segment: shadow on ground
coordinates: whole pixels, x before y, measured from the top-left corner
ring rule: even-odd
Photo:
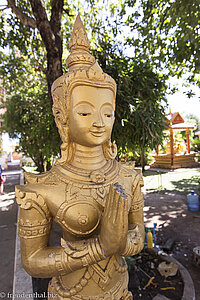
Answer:
[[[174,238],[175,243],[172,249],[172,252],[175,258],[183,264],[189,271],[194,282],[196,294],[196,299],[200,299],[200,277],[199,275],[200,269],[193,261],[193,248],[196,246],[200,246],[200,212],[188,212],[186,195],[178,194],[177,189],[175,194],[174,191],[165,191],[165,193],[145,192],[144,196],[145,200],[145,209],[144,207],[145,223],[145,227],[153,227],[153,223],[157,223],[157,243],[162,246],[169,238]],[[186,181],[191,186],[193,179]],[[185,182],[179,182],[179,188],[183,183],[185,187]]]

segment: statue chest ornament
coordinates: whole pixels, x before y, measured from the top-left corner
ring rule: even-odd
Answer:
[[[131,189],[132,183],[132,177],[127,173],[121,172],[119,164],[115,160],[107,162],[106,166],[100,169],[92,171],[88,171],[76,168],[69,165],[64,167],[60,166],[54,166],[50,172],[46,175],[42,175],[34,177],[33,174],[29,181],[32,180],[31,183],[40,182],[44,183],[47,188],[51,200],[49,200],[49,207],[55,199],[55,196],[51,188],[62,185],[62,188],[59,189],[60,193],[60,199],[59,203],[52,214],[54,217],[56,222],[61,226],[63,230],[74,235],[83,236],[89,235],[97,229],[100,224],[110,186],[117,183],[123,188],[123,192],[128,196],[128,209],[131,205],[131,198],[132,193]]]
[[[55,221],[60,224],[63,229],[71,233],[76,235],[83,236],[87,235],[94,231],[98,226],[100,222],[102,211],[100,207],[94,200],[89,197],[76,195],[76,197],[70,198],[61,204],[59,208],[55,217]]]
[[[78,183],[75,179],[67,174],[69,176],[60,175],[60,180],[65,181],[65,201],[60,205],[58,209],[55,217],[55,221],[65,230],[75,235],[86,236],[90,234],[96,230],[100,224],[101,219],[107,196],[111,184],[113,184],[117,182],[121,183],[121,179],[117,175],[114,181],[110,181],[108,176],[100,170],[96,170],[91,172],[90,174],[86,174],[85,179],[82,173],[82,184]],[[124,190],[128,197],[129,209],[131,204],[131,191],[127,190]],[[113,172],[113,170],[109,170]]]
[[[60,206],[55,217],[55,221],[65,230],[73,234],[81,236],[85,236],[90,234],[97,229],[98,225],[99,226],[105,204],[107,195],[110,185],[104,187],[94,188],[90,188],[90,187],[83,189],[73,186],[73,184],[68,184],[70,185],[66,185],[66,199]],[[130,196],[129,199],[129,208],[130,206]]]

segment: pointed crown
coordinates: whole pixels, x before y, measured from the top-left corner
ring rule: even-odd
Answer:
[[[90,54],[90,44],[86,32],[79,15],[78,15],[75,22],[71,38],[69,44],[69,46],[71,53],[67,59],[66,62],[69,68],[69,70],[71,70],[75,68],[88,67],[92,66],[95,62],[95,58]]]
[[[86,32],[79,15],[78,15],[75,22],[73,32],[69,44],[70,54],[66,61],[69,68],[68,72],[55,80],[52,86],[53,108],[53,112],[58,129],[63,143],[61,147],[62,158],[57,162],[61,164],[68,162],[72,157],[74,152],[73,143],[70,143],[70,139],[68,122],[69,118],[70,106],[72,92],[75,87],[80,85],[93,86],[103,88],[107,88],[113,91],[114,95],[116,94],[116,84],[113,78],[107,74],[103,72],[101,68],[90,53],[90,44]],[[108,141],[104,146],[104,153],[105,157],[113,159],[116,155],[117,151],[115,145]]]
[[[70,54],[66,61],[69,68],[68,72],[55,80],[52,86],[53,108],[53,113],[55,117],[56,125],[58,126],[59,130],[62,140],[65,140],[64,134],[61,133],[61,124],[66,126],[69,114],[69,110],[71,98],[71,94],[74,87],[81,85],[85,85],[99,87],[107,88],[112,90],[115,96],[116,92],[116,84],[113,78],[107,74],[103,72],[101,68],[94,58],[90,53],[90,44],[86,32],[79,15],[78,15],[75,22],[73,32],[70,41],[69,45],[70,49]]]

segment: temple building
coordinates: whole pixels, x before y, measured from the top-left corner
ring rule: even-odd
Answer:
[[[165,153],[160,153],[158,145],[156,151],[156,155],[154,155],[155,162],[150,167],[159,168],[173,169],[182,168],[193,167],[197,167],[200,165],[195,160],[195,153],[191,153],[190,146],[190,135],[189,137],[190,130],[194,129],[193,125],[185,122],[183,118],[179,112],[171,113],[171,110],[167,117],[167,130],[166,130],[169,134],[169,141],[166,145],[166,149]],[[184,139],[181,144],[174,141],[174,134],[178,131],[186,131],[186,145],[184,145]]]

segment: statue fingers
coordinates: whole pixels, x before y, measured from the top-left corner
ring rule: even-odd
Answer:
[[[119,192],[115,189],[114,188],[114,192],[112,202],[112,206],[110,208],[109,215],[109,219],[110,217],[111,221],[113,224],[116,223],[116,219],[118,214],[120,203],[121,202],[120,197],[121,197]]]
[[[128,200],[126,199],[124,199],[124,203],[123,218],[123,224],[122,222],[123,226],[123,234],[125,237],[125,238],[127,237],[128,227]]]
[[[123,226],[122,225],[123,220],[124,216],[124,212],[123,214],[124,208],[124,201],[123,197],[121,197],[120,193],[118,196],[118,201],[116,201],[116,207],[117,205],[116,209],[114,223],[119,227]]]
[[[105,206],[104,212],[107,216],[112,208],[112,203],[114,191],[114,187],[111,185],[109,189],[109,193],[108,193]]]

